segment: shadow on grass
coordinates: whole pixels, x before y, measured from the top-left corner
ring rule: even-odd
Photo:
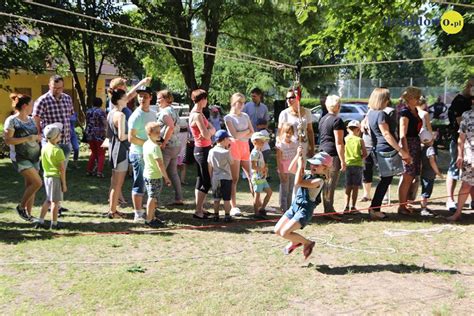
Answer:
[[[362,265],[354,265],[339,267],[330,267],[327,265],[320,265],[314,266],[310,264],[307,268],[314,268],[319,272],[328,275],[338,275],[357,274],[361,274],[383,272],[389,272],[401,274],[418,273],[442,273],[454,275],[455,274],[461,274],[461,272],[456,270],[442,269],[432,269],[417,265],[395,264]]]

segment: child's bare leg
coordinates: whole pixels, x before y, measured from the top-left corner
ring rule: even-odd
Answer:
[[[230,215],[231,206],[230,201],[224,201],[224,205],[225,215]]]
[[[264,209],[267,205],[272,195],[272,191],[269,187],[265,189],[266,194],[264,199],[263,202],[262,207],[261,205],[260,209]]]
[[[214,200],[214,214],[217,218],[219,215],[219,211],[220,201],[218,200]],[[224,203],[225,205],[225,202]]]
[[[463,181],[461,187],[459,191],[457,207],[456,213],[446,219],[450,221],[454,221],[458,220],[461,216],[462,212],[462,209],[469,195],[471,190],[471,186],[467,182]]]
[[[156,201],[156,199],[154,198],[148,198],[146,208],[146,221],[148,222],[152,221],[155,215]]]
[[[301,228],[301,224],[298,221],[290,220],[281,228],[280,233],[280,235],[284,238],[290,241],[294,244],[296,244],[300,243],[304,245],[308,245],[312,242],[299,234],[294,232],[296,230]]]
[[[345,191],[345,208],[348,208],[349,206],[351,194],[351,191],[352,187],[350,186],[346,186]]]
[[[259,209],[260,209],[260,194],[259,192],[255,192],[254,197],[254,213],[257,214]]]
[[[51,217],[52,223],[56,223],[58,219],[59,201],[52,201],[51,204]]]
[[[41,208],[40,215],[40,219],[43,219],[43,221],[45,217],[51,204],[49,201],[45,201],[42,206]]]
[[[358,186],[354,186],[352,190],[352,207],[354,207],[355,208],[357,200],[359,187]]]

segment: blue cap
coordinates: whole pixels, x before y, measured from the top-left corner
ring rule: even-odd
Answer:
[[[217,141],[220,141],[226,138],[230,137],[226,130],[221,129],[216,132],[215,137]]]

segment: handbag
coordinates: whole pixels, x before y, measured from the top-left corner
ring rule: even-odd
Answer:
[[[85,129],[82,129],[82,135],[81,142],[84,143],[88,143],[88,137],[86,132]]]
[[[381,177],[386,177],[398,175],[403,173],[403,167],[402,158],[396,150],[388,152],[383,152],[375,151],[377,161],[380,174]]]

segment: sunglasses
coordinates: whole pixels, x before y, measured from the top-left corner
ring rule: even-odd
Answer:
[[[286,97],[286,100],[289,100],[296,99],[296,96],[292,96],[290,97]]]

